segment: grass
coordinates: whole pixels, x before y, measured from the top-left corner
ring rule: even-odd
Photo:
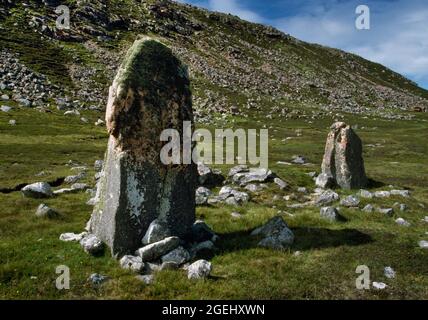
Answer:
[[[81,232],[93,209],[85,204],[89,197],[86,193],[64,195],[43,201],[25,198],[18,192],[0,193],[0,298],[5,299],[339,299],[428,299],[428,251],[419,248],[417,242],[426,238],[427,225],[420,221],[427,213],[419,204],[426,205],[428,168],[424,160],[428,153],[427,147],[426,116],[420,115],[416,121],[385,121],[348,116],[344,120],[360,127],[358,133],[366,144],[383,144],[376,148],[365,147],[366,168],[370,177],[385,184],[381,189],[388,189],[387,185],[410,188],[413,195],[411,199],[394,198],[369,201],[378,206],[391,207],[395,202],[406,203],[411,209],[392,218],[376,213],[371,214],[349,209],[340,211],[348,221],[332,223],[320,219],[318,208],[288,209],[286,201],[273,199],[275,195],[282,196],[296,191],[300,185],[313,190],[314,184],[306,173],[319,170],[326,135],[332,119],[320,119],[309,123],[303,120],[271,121],[270,168],[291,184],[291,190],[280,191],[273,185],[250,203],[238,209],[226,206],[202,207],[197,208],[198,218],[204,219],[220,236],[216,251],[211,260],[214,267],[212,278],[196,282],[188,281],[184,270],[157,273],[154,285],[147,286],[135,280],[134,275],[121,269],[108,253],[96,259],[84,253],[78,244],[60,242],[57,237],[64,232]],[[95,160],[102,158],[106,145],[105,129],[93,126],[100,113],[86,112],[82,115],[90,120],[89,124],[82,123],[78,117],[65,117],[57,110],[45,114],[36,110],[15,107],[8,113],[0,112],[0,189],[41,180],[47,181],[74,173],[65,165],[71,159],[89,167],[87,183],[94,184],[92,165]],[[248,236],[251,230],[276,215],[282,210],[284,218],[295,233],[296,241],[290,249],[283,252],[257,248],[257,240]],[[355,286],[357,265],[367,265],[371,271],[371,280],[386,282],[389,287],[383,291],[359,291]],[[57,265],[68,265],[71,273],[71,289],[60,291],[55,288]],[[60,211],[62,218],[55,220],[39,220],[33,214],[41,201]],[[294,154],[304,154],[313,165],[307,166],[280,166],[276,161],[289,161]],[[99,286],[94,286],[86,280],[94,272],[108,275],[110,280]],[[257,120],[236,119],[234,127],[259,128],[264,124]],[[385,266],[392,266],[397,272],[397,279],[389,280],[382,275]],[[410,228],[399,227],[393,220],[399,216],[411,222]],[[234,210],[244,215],[241,219],[233,219],[230,214]],[[39,171],[50,171],[50,176],[34,177]],[[7,125],[11,118],[18,120],[16,126]],[[302,136],[296,136],[296,129],[301,129]],[[219,166],[225,174],[229,167]],[[284,137],[295,137],[283,143]]]

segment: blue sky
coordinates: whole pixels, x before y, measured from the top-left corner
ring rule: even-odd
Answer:
[[[258,0],[177,0],[209,9],[215,11],[231,13],[249,21],[271,25],[302,40],[338,48],[355,53],[365,58],[382,64],[406,76],[416,82],[421,86],[428,89],[428,0],[272,0],[268,1]],[[367,5],[370,9],[370,30],[358,30],[355,26],[355,21],[358,16],[355,12],[357,6],[362,4]]]

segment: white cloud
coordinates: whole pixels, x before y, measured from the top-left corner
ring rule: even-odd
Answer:
[[[248,21],[260,23],[264,21],[264,20],[260,15],[255,12],[245,8],[239,5],[238,1],[234,0],[209,0],[208,5],[210,10],[226,13],[230,13]]]

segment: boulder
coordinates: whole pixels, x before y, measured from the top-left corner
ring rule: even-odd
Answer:
[[[195,192],[197,184],[197,168],[195,164],[168,165],[160,158],[161,152],[168,146],[159,139],[165,129],[174,129],[180,135],[180,142],[190,138],[183,124],[186,120],[193,128],[193,118],[190,85],[187,69],[173,54],[171,50],[161,43],[146,37],[135,42],[128,52],[110,88],[106,114],[106,125],[109,135],[108,146],[104,161],[103,174],[100,179],[99,198],[94,208],[91,221],[91,231],[110,247],[113,256],[118,257],[132,253],[140,247],[144,236],[152,221],[156,219],[168,228],[168,233],[173,236],[184,237],[190,230],[195,220]],[[185,153],[184,143],[179,146],[181,154]]]
[[[22,192],[24,196],[32,198],[48,198],[53,196],[53,193],[51,187],[48,183],[44,182],[39,182],[32,184],[28,185],[21,189],[21,193]]]
[[[337,122],[331,126],[331,132],[328,134],[322,166],[322,173],[333,178],[336,185],[337,185],[344,189],[348,189],[363,188],[369,183],[365,172],[364,161],[362,155],[362,144],[361,140],[351,127],[342,122]]]
[[[322,207],[320,211],[320,216],[325,219],[332,221],[337,221],[339,218],[339,213],[337,209],[333,207]]]
[[[177,237],[170,237],[160,241],[156,242],[148,245],[137,250],[136,253],[141,258],[143,262],[149,262],[154,261],[158,259],[167,253],[177,248],[180,243],[180,239]]]
[[[205,260],[198,260],[189,266],[187,270],[188,272],[188,279],[193,280],[197,280],[203,278],[205,278],[209,276],[212,270],[212,266],[211,263]]]
[[[190,255],[188,251],[182,247],[180,246],[167,254],[161,257],[161,260],[163,263],[168,262],[173,262],[179,265],[181,265],[189,261],[190,259]]]
[[[128,255],[124,256],[120,259],[120,264],[121,268],[128,270],[130,270],[137,273],[141,273],[144,270],[145,266],[144,262],[143,262],[141,257],[137,256]]]
[[[339,195],[335,192],[331,190],[327,189],[329,190],[326,190],[319,195],[315,201],[316,205],[320,206],[324,206],[330,204],[339,200],[340,199]]]
[[[142,244],[146,245],[160,241],[171,236],[168,228],[157,219],[155,219],[150,225],[145,235],[142,240]]]
[[[317,187],[324,188],[322,189],[330,188],[334,187],[335,183],[335,181],[333,177],[328,175],[324,173],[321,173],[316,179],[315,183]]]
[[[192,229],[192,239],[190,239],[194,242],[203,242],[208,240],[212,240],[216,235],[214,232],[204,221],[198,220],[193,224]]]
[[[340,202],[341,205],[349,208],[352,207],[358,207],[360,203],[360,199],[355,196],[351,195],[342,199]]]
[[[80,244],[86,253],[93,255],[97,255],[103,252],[104,248],[104,244],[103,243],[96,235],[92,234],[87,234],[80,240]]]
[[[265,237],[258,244],[259,246],[279,250],[287,248],[294,243],[294,235],[292,231],[288,227],[288,226],[281,216],[277,216],[268,221],[265,225],[254,230],[251,234],[251,236],[260,236]]]
[[[263,168],[253,168],[246,172],[240,172],[233,175],[233,182],[239,185],[244,186],[250,183],[259,182],[259,183],[268,182],[272,181],[275,177],[271,170],[270,170]]]

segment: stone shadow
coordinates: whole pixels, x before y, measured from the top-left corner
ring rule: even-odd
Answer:
[[[343,246],[356,246],[368,244],[374,241],[371,236],[355,229],[348,229],[334,230],[325,228],[307,227],[300,227],[296,228],[291,228],[295,236],[295,241],[291,248],[292,250],[305,251],[313,249],[331,248]],[[243,231],[221,234],[219,234],[220,240],[216,245],[221,252],[231,252],[249,249],[258,247],[256,246],[261,239],[262,238],[250,236],[251,230]]]

